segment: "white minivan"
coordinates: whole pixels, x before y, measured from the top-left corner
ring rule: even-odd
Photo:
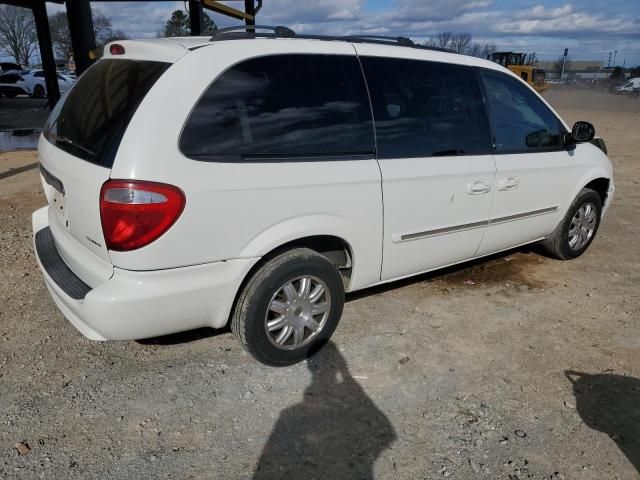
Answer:
[[[344,294],[541,240],[553,257],[567,260],[581,255],[591,243],[613,194],[612,168],[602,141],[593,141],[593,126],[580,121],[571,130],[545,101],[521,79],[493,62],[419,46],[404,38],[303,36],[281,26],[262,34],[222,29],[213,37],[120,41],[109,45],[103,58],[86,71],[52,112],[38,146],[43,185],[49,205],[32,214],[36,256],[51,295],[63,314],[90,340],[141,339],[206,326],[220,328],[229,323],[246,350],[263,363],[287,366],[308,356],[332,335],[342,314]]]

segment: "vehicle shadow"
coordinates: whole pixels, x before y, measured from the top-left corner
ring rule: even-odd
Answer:
[[[453,265],[403,279],[371,287],[351,293],[346,293],[346,302],[354,301],[371,295],[383,293],[391,291],[411,285],[441,278],[445,278],[450,275],[459,274],[466,271],[472,272],[475,267],[487,265],[496,260],[503,259],[518,253],[534,257],[549,258],[543,248],[536,244],[531,244],[504,251],[483,257]]]
[[[640,379],[632,377],[612,374],[591,374],[569,370],[564,373],[572,383],[578,412],[585,424],[591,428],[607,434],[617,445],[638,472],[640,472]]]
[[[253,479],[257,480],[280,479],[372,479],[375,459],[396,439],[395,431],[389,420],[376,406],[350,374],[345,360],[333,343],[329,342],[315,355],[306,362],[312,376],[312,382],[305,391],[301,402],[282,411],[261,454]]]
[[[230,324],[227,324],[225,327],[218,329],[207,327],[200,328],[183,332],[176,333],[162,336],[136,340],[136,343],[144,345],[159,345],[164,346],[185,344],[225,334],[231,332]]]

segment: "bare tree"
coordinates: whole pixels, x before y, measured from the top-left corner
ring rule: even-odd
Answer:
[[[482,58],[489,59],[489,58],[492,54],[496,52],[497,48],[495,44],[491,43],[486,43],[488,44],[484,44],[482,48],[482,52],[480,56]]]
[[[483,45],[478,42],[472,42],[468,47],[466,53],[468,55],[476,57],[482,57],[483,47]]]
[[[423,43],[426,46],[451,49],[455,52],[481,58],[487,58],[496,51],[496,46],[492,43],[481,44],[481,43],[472,41],[472,36],[467,33],[455,33],[448,31],[437,34]]]
[[[93,8],[92,12],[93,28],[97,46],[106,44],[108,39],[112,37],[114,33],[112,27],[111,20],[106,16],[99,10]]]
[[[457,34],[454,34],[451,39],[449,48],[450,48],[455,52],[461,54],[466,54],[470,46],[472,39],[471,35],[467,33],[461,33]]]
[[[525,64],[530,65],[534,65],[538,62],[538,58],[536,52],[531,52],[525,55]]]
[[[49,23],[52,40],[58,55],[68,59],[73,51],[66,12],[59,12],[49,17]]]
[[[60,12],[53,15],[49,18],[50,29],[53,42],[56,48],[58,55],[69,58],[73,51],[67,16],[64,12]],[[128,37],[122,30],[113,30],[110,19],[97,9],[92,12],[94,31],[97,46],[101,46],[113,41],[118,40],[127,39]]]
[[[38,45],[37,34],[35,23],[32,13],[29,9],[10,6],[0,7],[0,51],[14,58],[16,62],[27,67]]]
[[[471,42],[467,47],[465,52],[460,52],[467,55],[485,59],[487,59],[496,51],[496,47],[493,43],[482,44],[478,42]]]
[[[120,30],[114,30],[111,35],[105,38],[104,40],[104,44],[119,40],[125,40],[129,39],[129,37],[124,31]]]
[[[453,34],[451,31],[445,31],[447,32],[442,32],[437,35],[433,40],[435,44],[435,46],[442,48],[450,48],[450,44],[452,40]]]

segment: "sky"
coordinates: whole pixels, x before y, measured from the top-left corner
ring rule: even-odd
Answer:
[[[360,33],[408,36],[420,42],[442,31],[470,33],[475,41],[495,43],[499,50],[535,52],[541,60],[556,60],[567,47],[572,60],[590,60],[603,61],[606,66],[610,52],[618,51],[616,58],[617,65],[640,65],[640,0],[582,0],[571,2],[547,0],[263,0],[264,5],[258,16],[258,24],[286,25],[298,32],[341,35]],[[110,17],[114,28],[122,30],[132,38],[153,37],[162,29],[172,10],[185,7],[183,1],[125,2],[95,2],[92,6]],[[237,25],[237,21],[209,12],[219,26]],[[65,8],[57,5],[49,4],[49,11],[54,12]],[[232,6],[242,7],[243,2],[228,2]]]

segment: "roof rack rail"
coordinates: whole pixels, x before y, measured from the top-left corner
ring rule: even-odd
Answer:
[[[234,26],[217,29],[215,31],[210,39],[211,41],[220,40],[231,38],[245,38],[260,35],[256,30],[268,30],[274,32],[269,36],[274,36],[280,38],[291,38],[297,36],[295,31],[285,26],[252,25],[237,25],[239,26]]]
[[[418,46],[410,38],[401,36],[393,37],[395,36],[373,35],[366,35],[349,35],[342,37],[345,39],[351,39],[354,41],[365,41],[369,40],[389,42],[394,42],[401,46],[414,47]]]
[[[355,43],[369,43],[387,45],[391,45],[444,52],[449,53],[456,53],[449,49],[417,44],[408,37],[398,36],[369,35],[365,34],[359,35],[333,36],[328,35],[306,34],[298,34],[293,30],[285,26],[249,25],[240,25],[236,26],[217,29],[209,41],[215,41],[235,39],[260,38],[290,38],[309,39],[331,41],[343,41]],[[270,33],[263,32],[259,32],[256,30],[266,30]]]

